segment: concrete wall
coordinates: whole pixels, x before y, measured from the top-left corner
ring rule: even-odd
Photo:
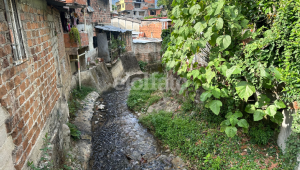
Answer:
[[[101,93],[113,87],[113,83],[114,81],[113,77],[103,61],[96,66],[80,73],[81,78],[81,82],[82,86],[86,86],[95,88],[100,93]],[[77,72],[72,78],[71,89],[73,89],[79,86],[79,77]]]
[[[94,32],[94,24],[90,24],[92,25],[86,25],[86,31],[88,35],[88,39],[89,43],[88,44],[88,48],[86,52],[85,59],[85,63],[87,63],[89,57],[90,59],[90,61],[95,61],[96,58],[98,54],[98,48],[94,48],[93,42]],[[84,24],[80,24],[78,25],[77,26],[78,30],[84,30]]]
[[[116,27],[122,28],[123,29],[127,29],[139,32],[140,24],[139,22],[132,21],[119,18],[114,18],[112,19],[111,20],[111,25],[115,26]]]
[[[150,63],[160,62],[161,60],[161,53],[160,55],[161,47],[161,42],[149,42],[147,43],[133,43],[133,50],[136,57],[138,61],[144,61]]]

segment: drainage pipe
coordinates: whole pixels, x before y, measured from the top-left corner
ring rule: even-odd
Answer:
[[[78,55],[77,54],[77,59],[73,59],[70,61],[77,61],[78,63],[78,70],[79,82],[79,86],[81,90],[81,81],[80,68],[80,58],[81,56],[86,54],[86,52],[83,53]]]

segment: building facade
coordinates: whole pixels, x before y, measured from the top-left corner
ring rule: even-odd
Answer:
[[[144,17],[151,16],[155,16],[160,14],[161,9],[159,8],[155,8],[155,0],[121,0],[116,3],[117,9],[118,12],[120,16],[129,17],[127,18],[143,19]]]

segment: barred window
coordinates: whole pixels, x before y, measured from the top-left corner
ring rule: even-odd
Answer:
[[[26,52],[24,44],[24,37],[22,31],[22,27],[20,19],[18,13],[17,7],[16,0],[4,0],[5,10],[6,10],[7,20],[9,27],[12,44],[12,47],[14,56],[14,60],[16,65],[20,64],[27,60]]]

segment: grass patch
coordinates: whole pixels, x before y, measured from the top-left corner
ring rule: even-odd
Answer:
[[[269,141],[267,147],[262,147],[252,142],[248,136],[238,131],[239,135],[232,138],[228,138],[225,133],[220,132],[219,127],[219,123],[223,118],[221,117],[217,120],[213,120],[216,116],[202,108],[203,112],[197,112],[200,111],[196,109],[192,110],[197,114],[191,116],[184,111],[176,116],[169,112],[161,111],[144,116],[140,118],[140,123],[152,131],[155,136],[162,140],[163,144],[169,148],[178,155],[185,159],[190,169],[258,169],[266,169],[272,166],[278,168],[281,166],[282,159],[277,159],[277,155],[281,153],[275,142],[277,141]]]
[[[82,106],[80,102],[82,100],[90,93],[93,91],[95,91],[95,89],[88,87],[82,86],[81,89],[78,87],[72,90],[71,93],[70,98],[68,102],[70,117],[72,119],[73,119],[77,116],[75,115],[78,110],[82,108]]]
[[[134,84],[131,88],[131,89],[130,93],[128,97],[127,104],[129,108],[135,111],[146,111],[149,106],[154,103],[158,101],[162,98],[156,95],[152,95],[152,94],[160,89],[160,87],[164,87],[165,85],[165,75],[157,73],[153,73],[149,78],[144,79],[134,82]]]

